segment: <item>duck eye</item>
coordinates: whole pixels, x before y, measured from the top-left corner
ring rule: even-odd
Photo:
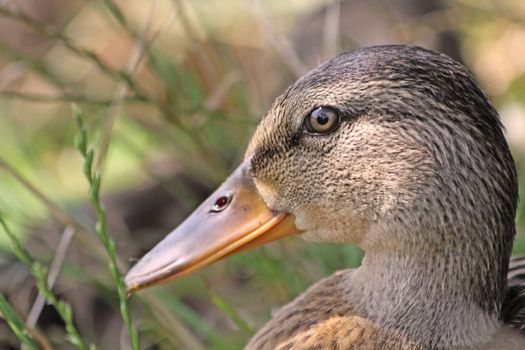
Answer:
[[[304,123],[307,131],[314,134],[326,134],[335,130],[338,126],[340,122],[339,114],[334,109],[327,107],[318,107],[306,116]]]

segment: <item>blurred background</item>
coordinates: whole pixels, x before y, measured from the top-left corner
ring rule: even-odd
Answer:
[[[304,0],[283,1],[199,0],[0,0],[0,214],[33,255],[59,273],[53,290],[72,305],[76,324],[85,339],[103,349],[130,348],[118,309],[118,301],[101,245],[94,233],[94,216],[87,199],[88,185],[82,173],[82,159],[72,142],[78,130],[71,113],[72,102],[82,109],[91,140],[98,154],[96,163],[103,176],[103,200],[108,212],[110,232],[116,242],[123,271],[181,221],[238,163],[253,130],[276,96],[288,85],[322,61],[353,48],[389,43],[408,43],[442,51],[468,66],[500,113],[521,176],[520,189],[525,190],[525,3],[519,0],[364,0],[326,1]],[[339,269],[358,265],[363,254],[354,246],[311,244],[292,238],[222,261],[180,281],[147,290],[131,298],[132,313],[143,349],[239,349],[272,313],[318,279]],[[64,337],[63,325],[53,308],[44,305],[42,312],[32,310],[37,291],[29,271],[14,256],[4,233],[0,233],[0,289],[24,321],[29,317],[45,349],[71,349]],[[520,203],[515,254],[525,254],[525,206]],[[19,342],[0,318],[0,349],[19,349]]]

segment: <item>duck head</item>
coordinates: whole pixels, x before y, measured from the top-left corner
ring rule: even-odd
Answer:
[[[315,241],[356,243],[370,256],[377,252],[403,256],[426,254],[431,258],[419,262],[430,269],[456,261],[459,269],[477,274],[480,280],[492,280],[487,286],[464,280],[465,275],[452,276],[457,282],[470,284],[481,295],[472,297],[480,307],[497,311],[503,296],[505,276],[515,231],[514,220],[517,198],[516,172],[497,114],[466,70],[458,63],[444,55],[416,47],[400,46],[378,46],[345,53],[319,66],[288,88],[275,102],[256,130],[240,166],[192,215],[140,260],[126,275],[127,288],[133,291],[183,276],[226,256],[293,234]],[[460,262],[462,254],[475,254],[474,267]]]

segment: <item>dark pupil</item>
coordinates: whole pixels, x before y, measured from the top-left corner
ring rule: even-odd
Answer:
[[[324,125],[329,122],[329,118],[325,112],[319,112],[316,117],[317,124]]]
[[[224,207],[227,203],[228,200],[227,197],[223,196],[223,197],[218,198],[215,203],[215,207],[218,209],[220,209]]]

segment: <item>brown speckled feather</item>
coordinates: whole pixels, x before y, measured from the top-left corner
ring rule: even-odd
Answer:
[[[397,331],[389,330],[366,318],[356,314],[352,307],[345,299],[345,280],[354,270],[346,270],[338,272],[331,276],[321,280],[299,296],[296,300],[282,308],[264,327],[259,330],[246,347],[247,350],[385,350],[426,350],[435,349],[409,340]],[[517,332],[510,328],[503,327],[492,336],[490,341],[479,347],[472,348],[478,350],[525,350],[525,339]],[[453,348],[457,350],[464,348]]]
[[[280,310],[274,318],[259,330],[248,345],[246,349],[278,349],[282,350],[301,349],[345,349],[368,350],[386,349],[399,350],[422,350],[426,348],[407,340],[394,331],[390,331],[356,314],[344,297],[344,278],[346,274],[351,274],[353,270],[344,270],[320,281],[311,287],[297,299]]]

